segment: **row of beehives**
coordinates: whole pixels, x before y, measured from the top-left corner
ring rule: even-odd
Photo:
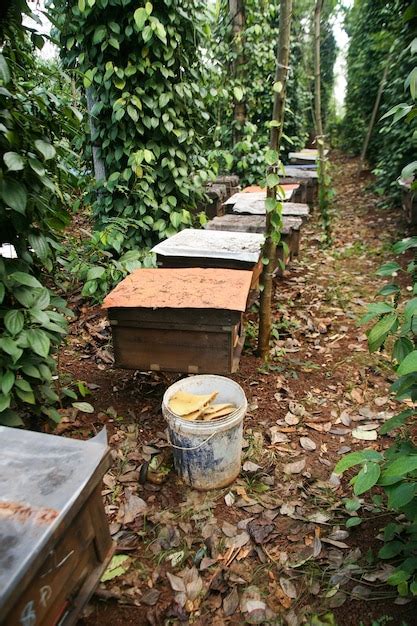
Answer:
[[[221,211],[200,230],[185,229],[154,247],[158,269],[138,269],[122,281],[107,297],[104,302],[112,328],[115,362],[118,367],[135,369],[192,373],[230,373],[237,370],[244,341],[243,314],[256,295],[262,266],[261,254],[264,240],[266,191],[259,188],[248,188],[240,192],[235,193],[222,203]],[[285,264],[298,254],[301,228],[309,213],[309,206],[302,202],[293,202],[295,194],[313,200],[316,192],[317,176],[315,170],[287,167],[282,185],[284,192],[282,242],[278,252],[278,259]]]

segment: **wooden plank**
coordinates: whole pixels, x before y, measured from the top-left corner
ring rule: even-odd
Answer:
[[[225,373],[231,371],[232,359],[232,329],[226,332],[220,329],[216,332],[185,331],[173,329],[161,329],[116,327],[113,331],[113,337],[116,366],[131,369],[182,372],[189,373]]]
[[[97,566],[93,541],[95,533],[87,507],[85,507],[70,527],[57,539],[57,543],[46,556],[44,562],[38,570],[31,573],[31,580],[8,615],[5,623],[9,626],[20,626],[24,621],[24,616],[29,614],[36,615],[36,622],[29,622],[48,626],[53,625],[57,614],[66,603],[66,599],[73,591],[73,587],[82,573],[83,568],[90,564]]]
[[[108,319],[117,321],[117,325],[127,325],[146,326],[150,323],[156,324],[156,327],[175,328],[182,329],[191,327],[195,330],[210,327],[215,331],[217,327],[235,325],[241,318],[241,312],[221,309],[176,309],[176,310],[164,308],[154,310],[147,308],[115,308],[110,310]]]

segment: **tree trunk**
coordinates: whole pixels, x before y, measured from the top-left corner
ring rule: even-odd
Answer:
[[[315,111],[316,141],[318,152],[318,164],[319,204],[320,212],[324,230],[324,243],[329,246],[331,242],[330,189],[330,179],[327,166],[327,159],[325,153],[325,137],[323,128],[321,94],[321,61],[320,56],[321,16],[324,0],[317,0],[314,13],[314,65],[315,87]]]
[[[105,165],[98,153],[99,152],[99,148],[93,139],[95,132],[95,128],[93,116],[91,115],[91,111],[93,107],[94,103],[94,93],[91,87],[86,89],[86,97],[88,114],[89,118],[90,132],[92,140],[92,149],[93,165],[95,178],[97,182],[106,178]]]
[[[233,50],[236,56],[231,68],[231,73],[234,80],[239,82],[243,75],[245,63],[243,39],[245,24],[245,11],[244,0],[229,0],[229,10],[230,20],[232,24],[233,36]],[[242,133],[240,128],[245,123],[246,117],[246,104],[244,100],[244,94],[242,99],[237,99],[234,94],[234,108],[233,117],[234,121],[233,132],[233,146],[242,139]]]
[[[321,102],[321,77],[320,72],[321,68],[320,57],[320,23],[323,0],[317,0],[315,7],[314,20],[314,64],[315,86],[315,112],[316,136],[319,158],[319,167],[324,158],[324,143],[322,117]]]
[[[274,91],[275,95],[274,100],[271,132],[270,137],[270,149],[276,153],[276,163],[269,169],[270,173],[267,179],[267,196],[276,202],[278,182],[271,182],[270,176],[278,173],[279,159],[279,152],[284,120],[284,114],[289,55],[292,9],[292,0],[280,0],[279,36]],[[279,201],[273,211],[267,206],[266,219],[266,238],[263,253],[264,257],[267,261],[263,267],[261,282],[263,287],[260,299],[260,314],[259,325],[258,354],[266,361],[269,354],[269,347],[272,325],[273,274],[276,267],[277,240],[275,236],[278,225],[279,231],[282,223],[282,205]]]
[[[391,56],[389,56],[383,73],[376,97],[367,132],[360,157],[359,166],[359,172],[361,172],[364,166],[365,159],[370,140],[375,122],[381,99],[387,78],[388,71],[390,64]]]

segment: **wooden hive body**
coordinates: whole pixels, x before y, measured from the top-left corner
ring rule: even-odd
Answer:
[[[104,305],[107,309],[112,331],[116,366],[125,368],[192,373],[230,373],[236,371],[244,341],[242,314],[246,308],[253,272],[242,270],[229,270],[210,268],[189,268],[169,269],[162,268],[155,270],[137,270],[123,281],[105,300]]]

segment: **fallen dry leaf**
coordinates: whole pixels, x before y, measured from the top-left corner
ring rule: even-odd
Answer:
[[[280,577],[279,581],[281,587],[284,592],[289,598],[294,599],[297,597],[297,591],[295,586],[292,582],[292,581],[287,578],[283,577]]]
[[[312,451],[316,450],[317,446],[315,442],[311,439],[307,437],[301,437],[300,440],[300,444],[303,449],[308,451]]]
[[[305,467],[306,462],[304,458],[300,460],[295,462],[289,463],[284,465],[284,473],[289,474],[297,474],[301,472],[302,472]]]
[[[358,429],[354,429],[351,434],[353,438],[361,440],[371,441],[376,440],[378,435],[377,434],[376,430],[372,430],[370,431]]]
[[[135,495],[130,492],[129,491],[123,504],[123,516],[121,521],[125,524],[128,524],[134,521],[138,516],[143,514],[147,511],[148,507],[145,501],[139,497]]]

